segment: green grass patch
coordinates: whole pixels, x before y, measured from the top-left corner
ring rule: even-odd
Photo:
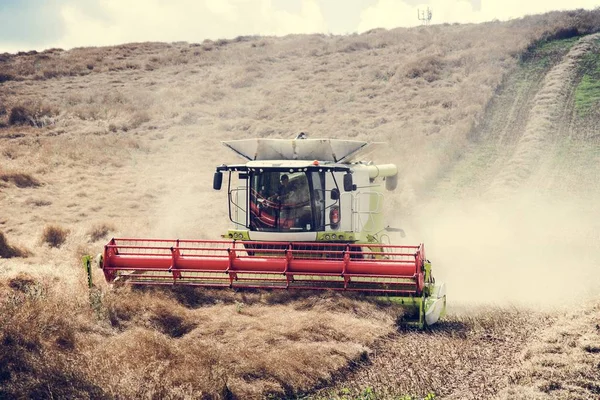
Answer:
[[[359,393],[354,393],[350,388],[341,388],[337,394],[328,394],[327,396],[323,396],[312,397],[315,400],[381,400],[387,399],[394,400],[436,400],[436,395],[432,392],[428,393],[425,397],[409,395],[410,394],[396,396],[382,395],[378,394],[372,387],[367,387]],[[311,398],[310,396],[306,399]]]
[[[579,35],[565,39],[557,40],[544,40],[539,42],[532,46],[525,52],[521,58],[521,66],[536,69],[548,69],[557,63],[579,39]]]
[[[579,65],[579,69],[582,77],[575,90],[575,106],[577,113],[580,117],[588,116],[591,112],[596,110],[600,105],[600,53],[598,50],[600,47],[600,40],[595,41],[596,48],[588,53],[581,61]]]
[[[591,111],[600,105],[600,78],[594,76],[589,74],[585,74],[578,85],[575,91],[575,107],[579,116],[586,116]]]

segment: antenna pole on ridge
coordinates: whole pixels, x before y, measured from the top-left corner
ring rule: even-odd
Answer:
[[[428,6],[426,10],[421,10],[419,9],[417,10],[418,18],[425,26],[429,25],[432,18],[432,11]]]

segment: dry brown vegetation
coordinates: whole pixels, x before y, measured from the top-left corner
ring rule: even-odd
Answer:
[[[10,245],[7,240],[4,234],[0,231],[0,258],[26,257],[31,254],[28,251],[21,248]]]
[[[88,232],[89,237],[91,242],[95,242],[101,239],[106,239],[109,233],[116,230],[112,224],[104,223],[100,223],[93,226]]]
[[[373,399],[434,393],[445,398],[532,398],[543,396],[582,398],[597,394],[598,307],[592,304],[570,316],[538,306],[534,301],[571,303],[575,296],[587,297],[598,280],[598,169],[600,153],[590,133],[582,134],[572,110],[572,84],[582,77],[576,67],[581,54],[595,50],[573,36],[591,33],[600,27],[600,12],[579,10],[476,25],[440,25],[408,29],[378,30],[349,36],[293,35],[282,37],[247,37],[198,43],[138,43],[119,46],[0,55],[0,226],[12,241],[36,250],[27,260],[0,258],[0,397],[182,398],[337,397],[354,399],[370,387]],[[447,322],[428,332],[398,331],[395,310],[364,299],[325,294],[237,293],[186,288],[145,289],[109,288],[95,270],[95,288],[88,292],[80,255],[101,252],[100,242],[111,236],[216,238],[228,224],[223,194],[209,189],[214,165],[236,160],[219,145],[220,140],[253,137],[291,137],[302,130],[314,137],[356,138],[388,143],[376,153],[376,161],[398,163],[403,178],[399,188],[388,200],[390,224],[400,221],[412,241],[425,240],[439,280],[449,281],[451,312]],[[458,300],[502,303],[496,307],[456,309]],[[541,42],[573,38],[569,45],[539,53]],[[56,234],[44,233],[40,247],[41,227],[56,227]]]
[[[59,226],[53,225],[49,225],[44,228],[42,235],[42,242],[47,244],[51,247],[59,248],[65,242],[69,232],[68,230]]]
[[[41,185],[39,181],[35,178],[29,174],[23,173],[0,173],[0,180],[7,183],[12,183],[19,188],[36,187]]]
[[[375,30],[364,34],[340,37],[319,35],[278,38],[256,37],[202,44],[174,43],[137,43],[105,48],[79,48],[67,52],[51,49],[41,53],[5,54],[0,62],[0,70],[15,79],[4,82],[5,92],[0,98],[0,102],[6,110],[5,123],[9,125],[14,109],[18,110],[16,121],[40,127],[53,127],[53,131],[74,130],[101,135],[138,129],[148,132],[158,128],[163,136],[168,129],[201,126],[224,137],[257,136],[286,136],[302,130],[317,134],[351,137],[366,137],[391,143],[399,155],[395,161],[407,168],[425,155],[428,161],[408,178],[410,186],[421,190],[426,181],[453,162],[471,128],[481,123],[485,107],[508,70],[514,67],[520,56],[526,57],[532,43],[540,40],[590,33],[598,26],[597,13],[580,10],[525,18],[504,23],[492,22],[481,25],[420,27],[415,29]],[[42,99],[40,90],[29,90],[30,81],[42,80],[37,84],[46,92]],[[10,96],[12,90],[19,90],[19,96]],[[211,51],[204,50],[207,44],[213,46]]]
[[[77,339],[75,327],[79,318],[74,318],[70,311],[76,311],[78,315],[89,313],[80,305],[74,306],[74,299],[59,293],[61,286],[58,279],[42,279],[22,274],[3,282],[0,291],[2,301],[0,308],[0,320],[2,324],[2,336],[0,356],[0,398],[10,398],[26,396],[40,398],[57,397],[102,397],[104,391],[88,380],[86,375],[81,373],[84,369],[79,357],[74,358],[69,355],[75,348]]]
[[[133,290],[126,288],[110,292],[92,291],[87,304],[86,288],[78,284],[75,298],[68,298],[60,279],[44,277],[36,278],[22,274],[8,280],[2,291],[3,358],[0,369],[1,396],[10,397],[25,393],[37,397],[79,397],[87,393],[90,397],[212,398],[227,397],[252,398],[268,394],[281,395],[309,389],[320,382],[328,382],[334,372],[346,369],[350,361],[359,359],[379,336],[391,332],[394,310],[367,301],[320,293],[308,296],[276,297],[274,306],[269,294],[235,294],[231,292],[198,290],[187,288],[179,290]]]

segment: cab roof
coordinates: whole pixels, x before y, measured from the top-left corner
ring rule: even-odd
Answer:
[[[266,170],[272,171],[289,172],[314,171],[350,171],[350,165],[346,164],[341,164],[329,162],[325,162],[301,160],[267,160],[265,161],[250,161],[245,164],[238,164],[222,165],[217,167],[217,171],[255,171],[262,172]]]
[[[324,162],[345,163],[349,162],[356,156],[368,147],[369,143],[364,141],[329,139],[306,139],[302,138],[294,139],[271,139],[256,138],[252,139],[247,139],[227,141],[221,142],[242,157],[250,161],[262,161],[285,160],[289,162],[297,160],[312,161],[316,160]]]

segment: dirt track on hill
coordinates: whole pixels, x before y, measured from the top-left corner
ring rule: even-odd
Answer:
[[[593,51],[598,51],[597,41],[599,35],[590,35],[578,41],[557,65],[546,74],[539,90],[528,90],[531,94],[536,93],[529,107],[523,107],[517,102],[513,103],[512,108],[518,107],[524,110],[526,118],[521,115],[512,116],[501,113],[508,121],[515,121],[520,120],[524,128],[521,133],[519,128],[513,131],[505,129],[502,135],[508,140],[516,144],[511,156],[490,184],[489,197],[496,199],[502,195],[507,189],[520,189],[524,182],[528,182],[538,169],[543,166],[542,157],[551,153],[550,146],[556,143],[557,138],[566,137],[574,130],[571,117],[574,112],[573,92],[577,82],[578,74],[578,66],[582,58]]]

